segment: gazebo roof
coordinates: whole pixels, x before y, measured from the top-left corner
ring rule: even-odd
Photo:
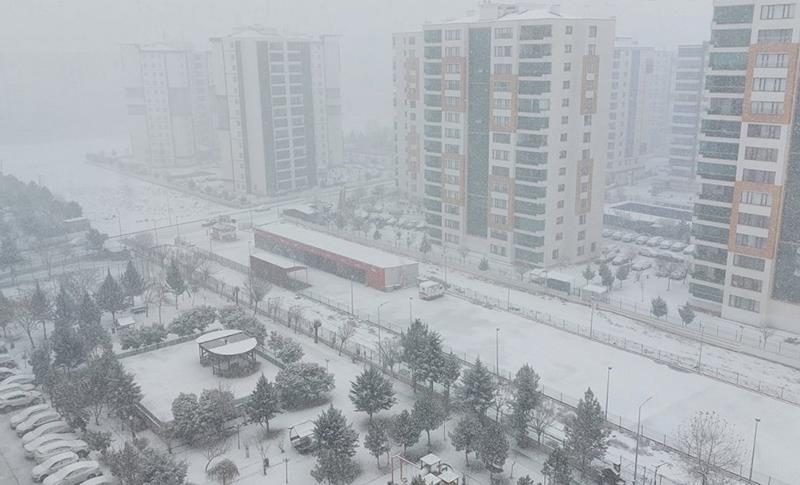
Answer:
[[[255,349],[257,345],[257,340],[240,330],[232,329],[220,330],[210,332],[197,338],[196,341],[200,347],[208,353],[220,356],[233,356],[245,354]]]
[[[208,332],[200,336],[196,339],[196,343],[201,345],[208,342],[238,334],[242,333],[242,330],[232,329],[225,329],[221,330],[217,330]]]

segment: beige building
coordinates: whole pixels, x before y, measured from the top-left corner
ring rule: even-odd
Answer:
[[[394,154],[393,158],[394,176],[397,188],[410,199],[421,200],[423,184],[421,167],[422,153],[422,136],[424,109],[422,94],[423,89],[422,82],[423,78],[422,67],[423,39],[422,32],[409,32],[393,34],[393,67],[394,141]]]

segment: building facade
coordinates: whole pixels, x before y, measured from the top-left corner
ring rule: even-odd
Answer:
[[[219,142],[223,172],[237,192],[271,196],[314,187],[325,171],[343,162],[338,38],[331,36],[314,37],[297,35],[284,35],[261,28],[254,27],[228,36],[211,39],[217,120],[216,132]]]
[[[393,34],[393,94],[394,116],[394,147],[393,164],[396,187],[407,197],[413,200],[421,200],[423,185],[423,175],[421,170],[424,105],[422,98],[422,71],[423,37],[422,32],[409,32]]]
[[[798,52],[800,36],[797,2],[715,0],[705,85],[706,109],[702,119],[697,174],[701,189],[694,211],[693,237],[696,248],[690,285],[693,304],[734,320],[751,324],[798,329],[796,316],[800,303],[800,170],[800,114],[798,107]]]
[[[609,112],[609,126],[607,180],[608,184],[630,184],[644,175],[647,158],[668,153],[668,142],[671,84],[673,64],[673,53],[665,51],[658,51],[651,47],[645,47],[628,38],[619,38],[616,42],[612,67],[611,98]]]
[[[190,46],[178,44],[153,44],[149,45],[127,44],[121,46],[121,59],[127,109],[127,116],[132,155],[136,160],[156,166],[182,166],[215,161],[215,140],[208,53],[193,50]]]
[[[600,251],[605,180],[605,157],[608,132],[608,109],[615,22],[610,19],[569,18],[547,9],[528,10],[516,5],[481,4],[479,11],[464,18],[424,26],[422,60],[423,95],[422,192],[428,233],[432,239],[452,249],[465,248],[504,262],[537,267],[589,260]]]
[[[669,154],[670,175],[694,179],[695,175],[695,163],[698,152],[698,141],[704,84],[704,71],[707,60],[708,43],[693,45],[683,45],[678,47],[677,58],[675,69],[673,89]]]

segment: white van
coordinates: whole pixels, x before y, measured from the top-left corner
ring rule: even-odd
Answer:
[[[419,283],[419,298],[423,300],[431,300],[443,296],[445,292],[445,288],[443,284],[435,281],[427,280]]]

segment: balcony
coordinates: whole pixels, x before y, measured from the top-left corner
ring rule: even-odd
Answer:
[[[731,209],[726,207],[721,207],[699,204],[695,204],[694,209],[694,215],[697,219],[723,224],[729,224],[731,217]]]
[[[704,157],[715,159],[736,161],[738,158],[739,144],[737,143],[713,142],[709,141],[700,141],[699,154]]]
[[[697,175],[703,178],[711,180],[729,181],[732,182],[736,179],[736,165],[701,162],[697,162]]]
[[[695,223],[692,227],[692,234],[696,240],[700,240],[722,245],[727,245],[729,237],[729,230],[715,227],[707,226]]]
[[[519,40],[523,41],[530,40],[542,40],[552,36],[552,25],[525,25],[520,27]]]
[[[718,6],[714,8],[713,22],[720,25],[737,24],[751,23],[753,19],[754,7],[752,4],[749,5]]]
[[[695,283],[690,283],[689,287],[689,291],[691,295],[697,298],[710,301],[721,304],[723,301],[723,292],[719,289]]]
[[[739,138],[741,131],[741,122],[735,121],[713,120],[702,120],[701,131],[705,136],[723,138]]]
[[[748,59],[748,54],[745,52],[712,52],[709,57],[709,67],[715,71],[742,71],[747,69]]]
[[[706,76],[706,90],[712,93],[735,93],[739,94],[745,91],[746,80],[745,76],[734,76],[714,75]]]
[[[692,278],[698,280],[718,285],[724,285],[726,273],[726,271],[724,270],[696,264],[691,274]]]
[[[715,264],[724,265],[727,263],[727,251],[722,249],[699,245],[696,245],[695,254],[695,260],[710,262]]]
[[[711,184],[703,184],[702,190],[698,195],[699,200],[703,200],[726,203],[732,203],[733,199],[733,187],[725,186],[719,186]]]

